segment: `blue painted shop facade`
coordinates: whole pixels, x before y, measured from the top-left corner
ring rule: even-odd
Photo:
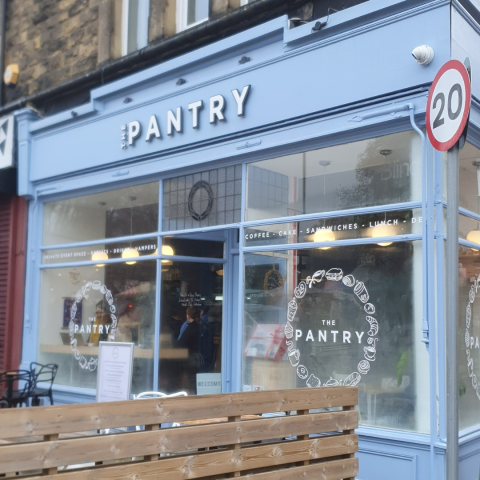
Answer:
[[[480,402],[475,371],[480,363],[480,303],[475,297],[480,229],[480,78],[479,27],[455,2],[372,0],[331,16],[320,31],[311,23],[289,30],[287,18],[280,18],[92,91],[89,103],[42,120],[26,109],[17,113],[19,193],[29,200],[27,273],[22,365],[35,361],[60,364],[54,395],[58,403],[94,401],[99,340],[133,341],[136,345],[132,392],[187,390],[191,395],[203,388],[221,388],[222,392],[342,384],[360,386],[360,479],[445,479],[445,361],[451,360],[445,351],[444,264],[445,160],[425,139],[425,110],[429,86],[440,66],[451,58],[472,60],[473,96],[467,142],[460,154],[460,294],[459,331],[460,479],[477,479],[480,461]],[[185,308],[197,307],[203,312],[193,344],[184,339]],[[410,52],[419,45],[430,45],[436,54],[429,66],[417,65]]]

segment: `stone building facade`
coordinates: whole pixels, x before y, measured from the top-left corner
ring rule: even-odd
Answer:
[[[312,19],[316,3],[303,0],[204,0],[208,6],[207,19],[187,26],[181,19],[181,8],[190,8],[187,0],[6,0],[5,53],[5,63],[2,72],[11,64],[18,64],[19,76],[16,84],[5,86],[1,102],[0,115],[29,104],[47,115],[59,109],[88,101],[88,89],[165,60],[288,12],[295,22]],[[146,40],[142,43],[125,48],[124,38],[129,27],[125,20],[129,8],[140,11],[146,9],[146,22],[138,18],[136,27]],[[360,0],[351,0],[343,3],[361,3]],[[168,38],[173,41],[167,45]],[[63,106],[55,107],[56,103]]]

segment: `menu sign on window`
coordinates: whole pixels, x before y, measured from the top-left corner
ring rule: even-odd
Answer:
[[[132,370],[134,354],[134,343],[120,342],[99,342],[99,349],[97,385],[97,391],[96,398],[97,402],[104,402],[129,400],[132,380]]]

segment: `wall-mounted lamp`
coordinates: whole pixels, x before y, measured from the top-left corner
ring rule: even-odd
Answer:
[[[6,67],[4,74],[4,83],[7,85],[16,85],[19,74],[19,69],[18,64],[11,64]]]

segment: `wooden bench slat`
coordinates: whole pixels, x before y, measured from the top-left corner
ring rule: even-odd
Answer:
[[[329,412],[298,416],[272,417],[246,421],[146,431],[61,440],[46,442],[5,445],[0,446],[0,473],[50,468],[79,463],[121,459],[136,456],[153,455],[158,453],[177,452],[186,450],[287,437],[344,430],[352,430],[358,427],[358,412],[353,410]]]
[[[358,458],[339,460],[322,463],[312,464],[307,466],[297,467],[274,471],[248,475],[237,477],[241,480],[319,480],[341,480],[350,477],[354,477],[358,475]]]
[[[164,480],[193,479],[211,475],[220,475],[235,471],[249,471],[269,465],[282,465],[299,461],[319,459],[353,453],[358,451],[358,435],[337,435],[300,441],[271,444],[267,444],[245,448],[238,452],[227,450],[180,457],[167,458],[146,463],[133,463],[125,465],[104,466],[99,469],[87,469],[83,471],[73,471],[61,472],[55,476],[55,480],[98,480],[98,478],[117,480],[148,480],[152,478],[160,478]],[[43,480],[44,477],[33,477],[28,480]]]
[[[6,410],[0,410],[0,439],[76,432],[161,423],[178,422],[210,418],[227,417],[274,412],[348,406],[358,404],[358,392],[356,388],[348,387],[326,387],[289,390],[241,393],[170,398],[162,399],[146,399],[134,401],[68,405],[62,405],[51,407],[35,407],[18,409],[13,416]]]

